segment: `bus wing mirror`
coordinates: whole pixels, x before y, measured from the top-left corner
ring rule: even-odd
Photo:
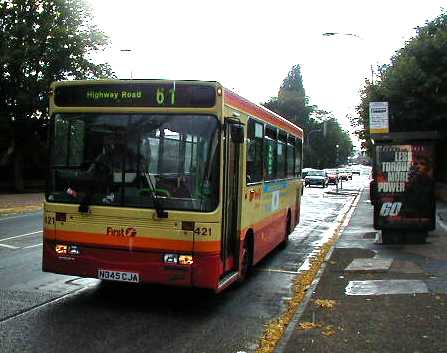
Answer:
[[[231,124],[230,127],[231,138],[232,142],[240,144],[244,142],[244,130],[242,125],[236,124]]]

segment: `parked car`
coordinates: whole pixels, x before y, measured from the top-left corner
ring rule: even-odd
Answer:
[[[308,171],[307,175],[304,180],[304,184],[305,186],[318,185],[322,186],[323,188],[327,187],[328,183],[328,178],[324,170],[311,170],[309,171]]]
[[[338,181],[337,171],[332,169],[328,169],[330,170],[325,170],[326,174],[328,178],[328,184],[332,184],[336,185]]]

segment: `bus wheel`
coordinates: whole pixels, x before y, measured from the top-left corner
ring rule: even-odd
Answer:
[[[246,242],[243,249],[242,254],[240,266],[239,277],[239,281],[242,282],[247,278],[250,272],[252,264],[252,257],[251,250]]]
[[[290,211],[287,216],[287,220],[286,223],[284,240],[280,243],[280,248],[283,249],[288,245],[289,240],[289,236],[291,232],[291,220]]]
[[[404,241],[405,236],[402,232],[391,230],[382,230],[382,244],[387,244],[385,245],[394,244],[402,244]]]

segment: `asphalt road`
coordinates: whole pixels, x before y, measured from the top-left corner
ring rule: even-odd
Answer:
[[[281,314],[291,293],[292,282],[310,255],[331,230],[336,219],[344,205],[351,201],[355,192],[348,192],[344,195],[336,195],[325,192],[335,187],[326,188],[305,188],[300,224],[291,235],[289,244],[284,251],[277,250],[256,267],[252,274],[244,284],[234,286],[219,295],[203,290],[155,286],[138,286],[104,283],[97,280],[41,273],[42,227],[41,214],[37,213],[0,218],[0,352],[174,352],[178,353],[233,352],[254,352],[263,331],[264,325]],[[344,188],[357,189],[367,181],[363,176],[344,183]]]

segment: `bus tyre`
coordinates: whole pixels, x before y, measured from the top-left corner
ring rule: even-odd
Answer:
[[[240,267],[239,276],[239,281],[242,282],[247,278],[250,272],[252,264],[252,256],[251,251],[248,247],[247,243],[245,243],[244,248],[242,252]]]
[[[425,244],[426,242],[427,235],[428,235],[426,231],[410,231],[406,233],[405,236],[406,243],[415,244]]]
[[[391,230],[382,230],[382,244],[387,244],[385,245],[394,244],[402,244],[404,241],[405,237],[403,233],[399,231]]]
[[[285,234],[284,239],[280,244],[280,248],[283,249],[288,245],[289,240],[289,236],[291,232],[291,220],[290,213],[288,213],[287,220],[285,224]]]

